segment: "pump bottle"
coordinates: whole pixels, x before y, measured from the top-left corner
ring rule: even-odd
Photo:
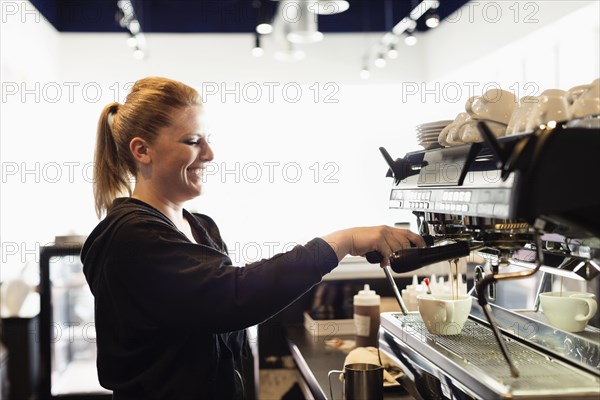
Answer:
[[[359,291],[354,297],[354,320],[356,331],[356,347],[378,347],[378,335],[380,323],[380,296],[370,289],[369,285],[365,283],[364,289]]]

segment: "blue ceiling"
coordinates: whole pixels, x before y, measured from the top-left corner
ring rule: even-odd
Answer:
[[[209,0],[205,1],[181,0],[131,0],[142,29],[145,33],[253,33],[257,22],[259,4],[272,15],[278,2],[270,0]],[[59,32],[123,32],[124,30],[117,21],[117,0],[29,0]],[[418,4],[418,0],[350,0],[350,9],[337,15],[319,16],[319,30],[323,32],[383,32],[391,30],[393,25],[408,15],[409,11]],[[469,0],[440,0],[438,14],[442,20]],[[418,21],[417,30],[426,30],[423,21]]]

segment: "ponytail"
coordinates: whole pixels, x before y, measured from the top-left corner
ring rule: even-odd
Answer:
[[[116,127],[117,114],[120,104],[115,102],[106,106],[103,110],[100,117],[98,125],[96,147],[94,157],[94,182],[93,186],[94,192],[96,214],[100,218],[112,203],[114,199],[126,192],[131,196],[130,175],[126,166],[123,162],[119,160],[118,151],[118,147],[113,135],[113,131]]]

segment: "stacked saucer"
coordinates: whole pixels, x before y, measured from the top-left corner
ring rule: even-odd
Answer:
[[[426,149],[430,149],[438,147],[442,147],[441,146],[438,141],[439,136],[441,131],[448,125],[454,121],[451,120],[442,120],[421,124],[416,126],[418,144]]]

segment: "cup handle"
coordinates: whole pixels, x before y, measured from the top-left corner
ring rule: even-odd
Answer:
[[[473,116],[474,114],[473,107],[473,103],[478,100],[477,96],[473,96],[469,98],[465,104],[465,110],[469,115]]]
[[[444,322],[446,323],[450,323],[454,321],[454,303],[452,302],[447,302],[445,303],[446,307],[445,308],[446,314]]]
[[[331,379],[331,375],[336,373],[342,376],[343,378],[344,374],[344,371],[340,370],[330,370],[328,373],[329,386],[331,399],[333,400],[334,399],[333,394],[332,384]],[[343,384],[342,386],[342,399],[343,397]]]
[[[594,299],[586,298],[581,298],[581,300],[584,300],[588,305],[589,310],[587,314],[585,316],[581,314],[575,316],[575,320],[579,322],[588,321],[594,316],[597,310],[597,303]]]

